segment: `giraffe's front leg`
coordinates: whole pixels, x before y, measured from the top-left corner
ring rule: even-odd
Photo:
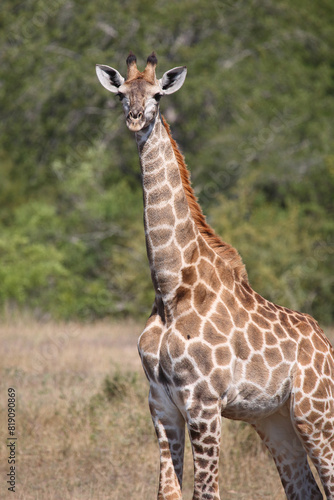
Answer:
[[[158,496],[158,500],[178,500],[183,498],[181,493],[183,468],[185,434],[185,422],[181,414],[177,408],[168,397],[163,388],[151,385],[149,400],[150,409],[160,448],[160,472]]]
[[[221,414],[219,404],[213,402],[212,405],[204,405],[199,402],[198,406],[194,406],[188,413],[187,423],[193,452],[194,464],[194,489],[193,500],[220,500],[219,492],[218,473],[221,431]]]

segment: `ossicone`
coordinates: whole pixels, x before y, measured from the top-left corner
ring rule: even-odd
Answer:
[[[154,51],[148,56],[147,60],[147,64],[149,64],[155,66],[156,66],[158,62],[155,52]]]
[[[139,72],[137,68],[136,61],[137,61],[136,57],[132,51],[131,50],[126,60],[128,70],[127,73],[127,80],[129,80],[137,77]]]
[[[127,66],[131,66],[134,62],[136,65],[137,59],[135,55],[132,51],[130,51],[128,56],[126,60],[126,62]]]
[[[153,84],[157,83],[157,81],[155,73],[155,69],[158,61],[155,52],[153,52],[148,56],[147,61],[147,63],[144,72],[144,77],[145,79]]]

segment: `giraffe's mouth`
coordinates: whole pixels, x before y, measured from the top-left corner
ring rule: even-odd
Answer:
[[[126,123],[130,131],[137,132],[144,128],[146,124],[145,120],[141,119],[135,119],[127,118]]]

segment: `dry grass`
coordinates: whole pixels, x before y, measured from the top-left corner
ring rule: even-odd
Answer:
[[[100,322],[92,325],[41,323],[23,319],[0,326],[1,349],[0,416],[0,498],[44,500],[100,500],[104,499],[125,500],[132,499],[147,500],[156,498],[158,472],[158,448],[147,404],[148,385],[142,371],[136,347],[137,338],[142,328],[141,324],[115,324]],[[224,421],[223,426],[221,460],[221,496],[226,500],[256,499],[281,500],[285,498],[275,467],[252,430],[243,423]],[[8,471],[6,442],[7,436],[7,387],[15,387],[17,396],[17,478],[15,495],[7,491],[6,476]],[[184,499],[191,499],[192,469],[191,452],[187,442],[184,487]]]

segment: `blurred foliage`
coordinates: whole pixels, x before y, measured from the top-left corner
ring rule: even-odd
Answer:
[[[127,372],[123,373],[119,370],[114,373],[113,377],[106,376],[103,382],[103,399],[107,398],[106,399],[110,402],[112,402],[116,399],[123,399],[127,397],[131,388],[135,389],[138,382],[138,372]]]
[[[312,314],[323,323],[333,321],[333,234],[334,151],[333,138],[334,94],[334,7],[332,0],[314,3],[310,0],[250,0],[223,1],[185,0],[180,2],[135,0],[120,2],[100,0],[90,3],[79,0],[56,0],[50,4],[45,0],[2,0],[0,10],[0,159],[2,178],[0,189],[0,256],[0,300],[3,307],[31,308],[36,314],[64,318],[147,314],[153,299],[142,225],[142,201],[138,156],[133,137],[126,128],[119,103],[99,85],[95,73],[95,63],[111,64],[125,74],[125,59],[130,49],[135,51],[140,67],[153,49],[159,57],[158,75],[176,65],[188,65],[188,77],[181,91],[163,101],[161,107],[192,171],[193,184],[209,221],[224,239],[238,248],[246,264],[252,286],[271,300]]]

